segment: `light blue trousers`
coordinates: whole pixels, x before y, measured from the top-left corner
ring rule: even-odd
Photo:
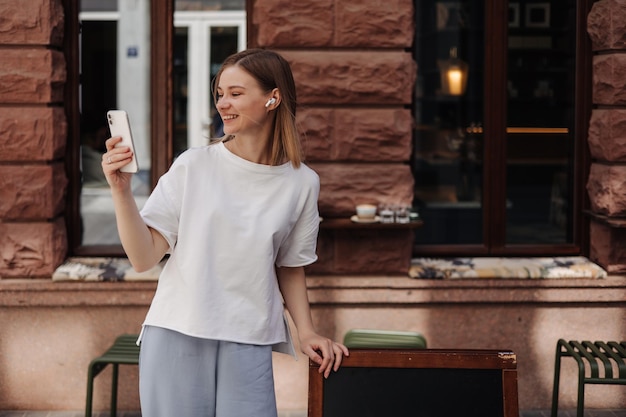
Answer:
[[[177,332],[147,325],[142,336],[139,365],[140,381],[140,396],[142,417],[277,417],[272,366],[272,355],[271,346],[259,346],[212,340],[187,336]]]

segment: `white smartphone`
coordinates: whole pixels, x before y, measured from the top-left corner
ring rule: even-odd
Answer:
[[[131,162],[121,168],[120,171],[130,173],[135,173],[138,171],[138,167],[129,119],[125,110],[111,110],[107,112],[107,119],[111,135],[111,137],[122,136],[122,141],[115,146],[128,146],[133,153],[133,156]]]

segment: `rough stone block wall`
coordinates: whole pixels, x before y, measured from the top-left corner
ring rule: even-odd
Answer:
[[[626,234],[626,222],[620,219],[626,216],[626,3],[621,0],[601,0],[594,3],[587,20],[589,34],[594,52],[592,96],[594,105],[590,122],[588,143],[593,160],[587,184],[587,189],[593,214],[590,232],[590,257],[612,273],[626,273],[626,259],[624,259],[624,238]]]
[[[409,0],[392,0],[384,2],[376,0],[308,0],[295,2],[288,0],[254,0],[252,6],[250,46],[272,49],[282,54],[291,64],[296,82],[299,105],[297,119],[303,138],[307,163],[319,173],[321,181],[320,210],[322,217],[350,217],[358,203],[394,203],[411,204],[413,196],[413,179],[409,164],[413,124],[410,108],[417,71],[417,66],[410,51],[414,35],[413,2]],[[412,232],[408,230],[373,231],[365,229],[359,231],[325,230],[320,231],[319,262],[310,270],[322,273],[402,273],[408,270],[411,253]]]
[[[590,229],[590,257],[598,263],[604,266],[608,273],[613,274],[623,274],[626,270],[626,228],[615,228],[603,222],[596,221],[592,221]]]
[[[66,73],[63,46],[64,15],[61,0],[2,0],[3,23],[0,27],[0,146],[0,278],[33,277],[49,277],[66,256],[67,243],[64,213],[67,182],[63,158],[65,153],[67,127],[63,106]]]

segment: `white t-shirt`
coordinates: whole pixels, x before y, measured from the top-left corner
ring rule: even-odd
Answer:
[[[319,192],[319,176],[303,163],[297,170],[289,163],[278,166],[260,165],[241,158],[232,153],[221,143],[189,149],[178,157],[168,172],[163,175],[141,211],[145,223],[160,232],[170,245],[170,256],[160,276],[156,292],[144,324],[167,328],[195,337],[261,345],[273,345],[276,350],[293,352],[276,275],[276,267],[295,267],[309,265],[317,260],[316,249],[319,220],[317,203]]]

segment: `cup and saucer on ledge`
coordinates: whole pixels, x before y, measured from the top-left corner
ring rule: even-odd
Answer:
[[[350,221],[357,223],[375,223],[380,222],[380,217],[376,215],[377,206],[370,204],[360,204],[356,206],[356,214],[350,217]]]

